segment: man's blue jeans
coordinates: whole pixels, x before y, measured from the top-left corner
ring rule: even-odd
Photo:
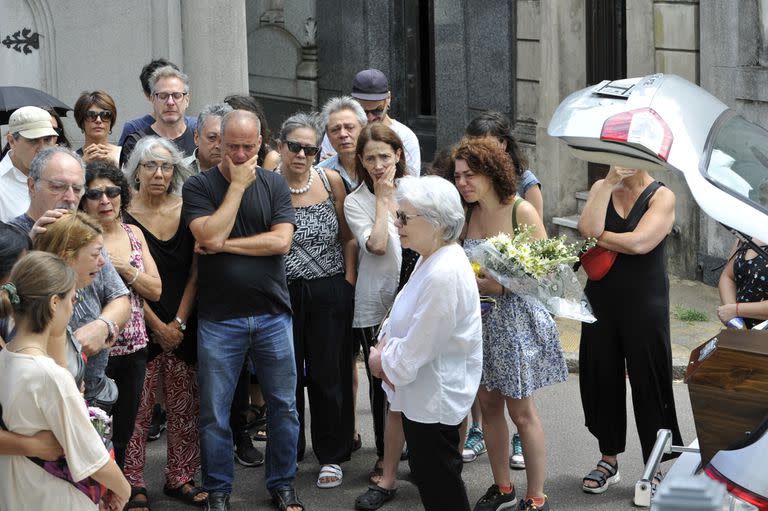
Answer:
[[[267,490],[292,486],[295,475],[299,424],[295,406],[296,374],[292,335],[292,320],[289,314],[265,314],[220,321],[199,320],[198,329],[198,374],[200,390],[200,433],[203,485],[208,492],[231,493],[234,476],[234,460],[232,432],[230,426],[230,408],[239,375],[247,354],[255,367],[267,406],[267,424],[269,435],[266,449],[265,468]]]

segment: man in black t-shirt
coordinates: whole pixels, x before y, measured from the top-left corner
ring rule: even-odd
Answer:
[[[200,434],[204,489],[209,492],[209,509],[227,510],[234,476],[230,420],[230,404],[246,355],[250,356],[259,378],[267,404],[267,420],[269,435],[266,465],[266,484],[276,505],[295,511],[302,509],[293,487],[295,474],[299,423],[295,405],[296,370],[293,351],[291,310],[285,274],[284,256],[290,249],[295,219],[288,186],[283,177],[258,167],[256,163],[261,140],[258,117],[249,112],[237,110],[224,116],[221,126],[223,162],[206,172],[190,177],[183,189],[183,217],[196,239],[199,256],[198,269],[198,374],[200,389]]]
[[[185,157],[192,155],[196,147],[194,140],[194,130],[187,123],[184,115],[189,105],[189,88],[187,75],[172,66],[168,65],[156,69],[152,74],[149,81],[151,92],[150,98],[152,102],[155,121],[142,132],[137,132],[129,135],[123,143],[120,158],[120,166],[125,164],[139,139],[144,136],[152,135],[171,140]]]

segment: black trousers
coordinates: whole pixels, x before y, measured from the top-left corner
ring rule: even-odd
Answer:
[[[461,475],[463,464],[461,454],[458,449],[459,439],[459,425],[428,424],[412,421],[403,412],[402,417],[404,435],[409,448],[409,465],[417,485],[422,503],[426,511],[443,511],[447,510],[466,511],[470,510],[467,494]]]
[[[124,465],[126,448],[133,432],[142,392],[146,370],[147,358],[147,349],[143,348],[135,352],[127,355],[118,355],[110,356],[104,373],[114,380],[118,389],[118,398],[111,410],[113,421],[113,430],[112,441],[115,453],[115,461],[122,470]]]
[[[361,346],[368,381],[369,391],[369,400],[372,414],[377,458],[383,458],[384,454],[384,428],[388,405],[386,395],[382,387],[382,380],[372,376],[368,362],[371,347],[377,345],[376,333],[379,327],[377,324],[376,326],[361,328],[353,328],[353,337],[355,345]]]
[[[350,343],[352,332],[352,317],[354,301],[354,289],[344,278],[343,273],[334,276],[309,280],[292,281],[288,286],[293,310],[293,336],[297,375],[296,406],[298,412],[300,425],[297,456],[302,458],[305,447],[305,403],[304,396],[306,388],[308,394],[311,417],[311,437],[313,450],[320,464],[338,464],[350,459],[354,426]]]
[[[591,324],[583,323],[579,357],[579,377],[581,398],[587,428],[598,440],[601,454],[615,456],[625,451],[627,421],[626,410],[626,385],[625,366],[631,387],[633,408],[644,461],[648,459],[659,429],[671,429],[673,445],[683,445],[677,421],[672,384],[672,368],[668,309],[662,303],[628,304],[628,299],[594,300],[590,298],[597,321]],[[665,461],[680,454],[665,455]]]

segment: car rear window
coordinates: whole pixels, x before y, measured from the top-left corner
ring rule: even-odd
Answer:
[[[732,116],[721,124],[712,141],[710,155],[706,171],[707,177],[721,188],[768,212],[768,131],[738,116]]]

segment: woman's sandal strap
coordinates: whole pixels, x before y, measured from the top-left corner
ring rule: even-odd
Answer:
[[[618,471],[618,463],[613,465],[603,460],[599,460],[596,467],[600,467],[604,469],[608,472],[607,477],[615,476]]]

